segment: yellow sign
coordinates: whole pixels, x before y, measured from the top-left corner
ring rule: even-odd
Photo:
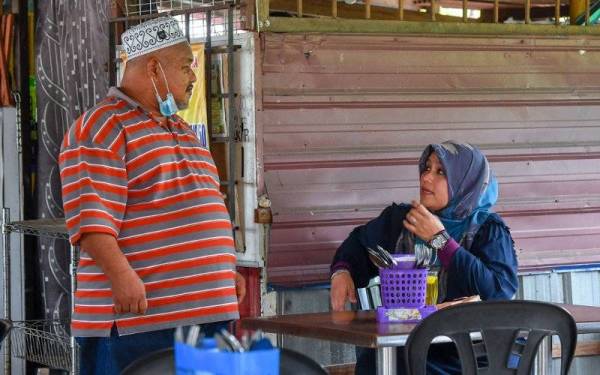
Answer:
[[[187,122],[196,133],[200,141],[205,148],[209,146],[206,115],[205,71],[204,73],[204,44],[195,44],[191,46],[194,57],[194,61],[192,64],[192,68],[196,76],[196,80],[189,103],[188,108],[177,113],[181,117]]]

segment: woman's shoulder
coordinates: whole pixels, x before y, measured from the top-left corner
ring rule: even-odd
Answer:
[[[511,237],[510,229],[500,215],[492,211],[488,216],[477,232],[477,235],[482,235],[486,234],[488,236],[507,236]]]
[[[508,229],[508,227],[500,215],[494,212],[491,212],[485,221],[482,226],[493,226],[498,225],[504,227]]]
[[[394,202],[393,203],[385,208],[383,212],[385,214],[397,216],[404,216],[410,211],[411,207],[410,205],[404,203],[400,203],[398,204]]]

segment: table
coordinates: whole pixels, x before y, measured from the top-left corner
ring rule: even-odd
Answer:
[[[241,323],[243,328],[250,329],[260,329],[266,332],[291,335],[324,340],[349,344],[377,349],[377,374],[382,375],[395,374],[396,364],[396,347],[404,346],[409,335],[416,324],[377,324],[375,311],[345,311],[339,312],[297,314],[243,319]],[[579,334],[600,332],[600,307],[562,304],[556,304],[567,310],[574,317]],[[433,342],[448,342],[447,338],[440,337]]]

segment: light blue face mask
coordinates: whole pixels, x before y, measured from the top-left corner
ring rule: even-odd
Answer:
[[[167,79],[161,64],[159,61],[159,66],[166,84],[167,88],[167,92],[166,99],[163,101],[160,96],[153,78],[151,78],[152,83],[155,91],[155,95],[159,106],[160,113],[165,116],[168,117],[172,116],[179,111],[175,100],[170,90]]]

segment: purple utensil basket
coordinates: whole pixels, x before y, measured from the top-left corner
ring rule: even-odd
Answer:
[[[414,269],[415,260],[414,256],[405,256],[393,255],[398,264],[392,268],[384,268],[380,269],[380,283],[382,306],[377,308],[377,321],[381,323],[416,323],[437,310],[435,306],[425,305],[426,297],[428,270],[424,268],[420,269]]]
[[[427,273],[428,269],[405,269],[403,264],[400,262],[396,267],[380,270],[380,276],[382,303],[385,308],[401,308],[405,307],[412,308],[418,308],[425,305]]]

